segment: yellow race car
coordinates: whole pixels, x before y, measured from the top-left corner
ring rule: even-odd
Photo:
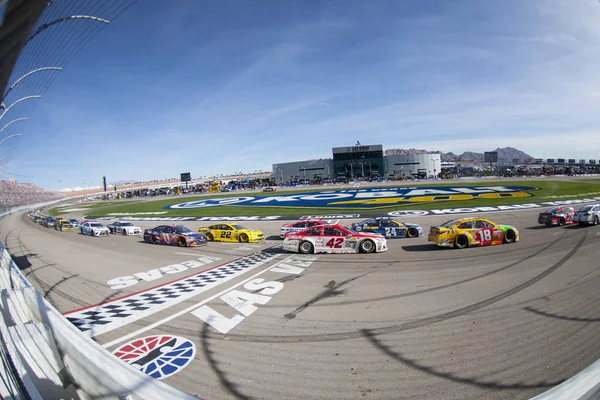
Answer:
[[[428,237],[428,240],[442,247],[465,248],[471,246],[486,246],[507,243],[512,243],[519,240],[519,232],[514,226],[497,224],[485,218],[474,217],[448,221],[440,226],[431,227]]]
[[[238,242],[259,242],[264,240],[264,235],[262,231],[248,229],[238,224],[215,224],[210,226],[198,228],[198,232],[203,233],[209,241]]]
[[[57,221],[54,226],[55,230],[66,231],[73,231],[74,229],[73,225],[68,220],[62,219],[57,219]]]

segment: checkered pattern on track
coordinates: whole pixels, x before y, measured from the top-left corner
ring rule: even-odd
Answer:
[[[169,284],[124,298],[112,301],[66,315],[67,319],[83,332],[92,337],[108,332],[173,306],[264,264],[281,255],[280,251],[276,249],[269,249],[218,267],[180,280]]]

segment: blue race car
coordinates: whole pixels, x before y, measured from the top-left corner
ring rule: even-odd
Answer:
[[[419,225],[399,222],[390,217],[379,217],[375,218],[369,219],[361,222],[352,224],[352,229],[357,231],[370,232],[380,234],[388,238],[404,238],[421,237],[423,234],[423,230]]]
[[[173,226],[167,225],[161,225],[154,228],[144,230],[144,241],[148,243],[157,244],[162,244],[177,245],[181,247],[207,245],[207,237],[202,233],[197,233],[182,225]]]

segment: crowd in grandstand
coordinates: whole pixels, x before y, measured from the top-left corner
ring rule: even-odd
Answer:
[[[9,181],[0,180],[0,208],[6,209],[9,208],[55,200],[63,197],[62,194],[45,190],[31,183],[20,183]]]

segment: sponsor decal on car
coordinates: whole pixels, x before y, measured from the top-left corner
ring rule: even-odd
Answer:
[[[326,191],[287,195],[230,197],[199,200],[165,206],[165,208],[175,210],[204,208],[231,205],[288,207],[326,207],[331,206],[341,208],[374,208],[400,204],[427,203],[445,201],[469,200],[480,198],[490,199],[497,198],[531,197],[530,191],[538,190],[538,188],[523,186],[470,186],[466,187],[393,188],[365,189]]]
[[[184,368],[194,359],[195,352],[195,345],[189,340],[178,336],[168,335],[155,335],[134,340],[119,347],[113,353],[116,357],[140,370],[153,378],[161,380],[178,372]]]

